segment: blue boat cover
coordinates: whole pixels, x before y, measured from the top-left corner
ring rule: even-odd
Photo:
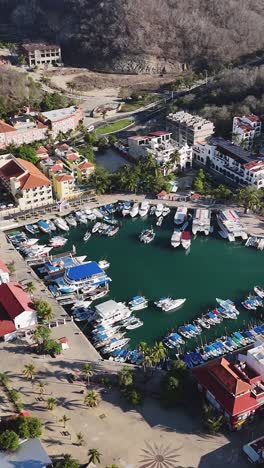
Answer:
[[[101,273],[104,273],[97,263],[92,261],[92,262],[85,263],[68,269],[67,271],[67,275],[69,279],[73,281],[77,281],[91,277],[94,275],[97,275]]]
[[[49,229],[50,227],[48,223],[42,220],[41,220],[36,223],[40,226],[45,227],[43,228]]]

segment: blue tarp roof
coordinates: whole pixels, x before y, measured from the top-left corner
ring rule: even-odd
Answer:
[[[102,269],[100,268],[96,262],[90,262],[67,269],[67,275],[70,280],[77,281],[102,273],[104,273]]]

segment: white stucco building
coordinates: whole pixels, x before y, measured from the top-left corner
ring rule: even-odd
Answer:
[[[259,341],[256,341],[255,346],[254,348],[248,350],[246,355],[239,355],[239,358],[241,362],[243,362],[247,363],[249,367],[255,370],[261,377],[264,382],[264,343]]]
[[[198,144],[193,147],[193,159],[198,163],[206,166],[237,184],[242,186],[251,185],[257,189],[264,187],[264,162],[261,160],[255,160],[252,156],[250,152],[243,149],[241,147],[230,142],[221,137],[212,137],[208,143],[202,144]]]
[[[261,122],[259,117],[253,114],[240,117],[234,117],[233,120],[232,137],[232,141],[237,144],[241,145],[244,149],[251,150],[253,146],[254,140],[261,135]]]
[[[164,167],[164,172],[168,173],[174,171],[178,168],[182,170],[192,166],[192,148],[187,145],[188,144],[181,145],[172,139],[172,135],[170,132],[162,131],[151,132],[148,136],[133,136],[128,138],[129,153],[132,157],[137,158],[143,157],[150,153],[154,157],[159,165]],[[171,157],[174,153],[178,153],[179,157],[179,161],[169,167],[168,163],[171,161]]]

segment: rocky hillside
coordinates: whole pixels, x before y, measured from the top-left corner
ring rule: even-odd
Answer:
[[[202,68],[216,67],[220,64],[234,61],[246,54],[253,54],[264,47],[263,27],[264,23],[264,0],[105,0],[0,0],[0,41],[3,34],[6,39],[42,38],[60,42],[63,46],[65,61],[105,70],[141,71],[158,72],[165,67],[166,71],[180,70],[186,66]]]

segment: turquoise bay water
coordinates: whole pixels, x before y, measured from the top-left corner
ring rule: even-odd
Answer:
[[[230,298],[239,305],[241,301],[256,284],[264,284],[264,278],[263,253],[246,247],[239,243],[230,243],[216,237],[199,237],[193,239],[189,255],[180,247],[174,250],[170,244],[170,239],[173,229],[173,214],[164,220],[162,227],[155,227],[156,218],[150,217],[144,220],[140,219],[119,219],[122,226],[118,234],[112,238],[94,235],[86,243],[82,240],[88,226],[81,225],[76,228],[71,228],[68,242],[64,248],[57,251],[68,250],[75,244],[77,255],[87,255],[87,260],[94,260],[107,259],[111,264],[108,271],[111,278],[110,293],[104,300],[110,298],[120,301],[129,301],[134,295],[141,294],[147,297],[151,302],[163,296],[169,295],[175,298],[187,298],[186,302],[181,309],[171,313],[165,313],[158,309],[152,303],[148,308],[136,313],[144,322],[144,327],[128,332],[128,336],[131,338],[130,347],[135,347],[141,340],[152,344],[157,340],[165,336],[169,329],[177,327],[214,308],[216,304],[215,297]],[[209,341],[230,331],[245,327],[249,322],[256,323],[256,317],[254,313],[250,312],[239,306],[240,314],[237,320],[224,320],[221,324],[203,332],[201,336],[203,341]],[[156,233],[156,237],[152,244],[146,245],[140,243],[138,237],[142,229],[153,225]],[[189,340],[188,345],[196,345],[195,340]],[[262,319],[261,312],[258,312],[258,320]]]

